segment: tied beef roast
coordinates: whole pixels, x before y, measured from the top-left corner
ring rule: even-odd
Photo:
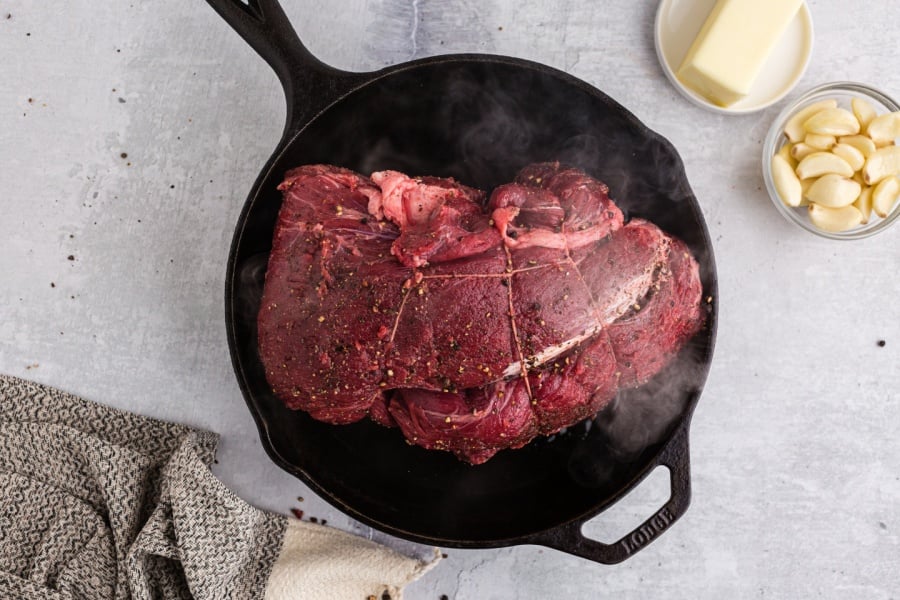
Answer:
[[[407,176],[395,171],[376,172],[369,178],[338,166],[310,165],[291,170],[279,187],[284,196],[275,231],[258,321],[260,353],[271,388],[290,408],[305,410],[318,420],[341,425],[368,417],[383,425],[399,427],[409,442],[431,449],[446,450],[473,464],[483,463],[501,449],[521,447],[536,436],[552,434],[600,411],[622,388],[639,386],[661,370],[703,324],[698,264],[683,243],[641,218],[625,223],[606,186],[578,170],[549,162],[523,168],[513,183],[497,187],[490,196],[449,179]]]

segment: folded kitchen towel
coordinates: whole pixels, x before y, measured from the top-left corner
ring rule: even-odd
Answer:
[[[215,434],[111,409],[39,384],[0,374],[0,598],[44,598],[57,600],[130,599],[330,599],[399,598],[403,587],[426,572],[436,561],[425,563],[369,541],[327,527],[293,520],[254,508],[230,492],[209,470],[218,440]]]

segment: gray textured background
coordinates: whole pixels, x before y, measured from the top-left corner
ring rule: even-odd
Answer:
[[[889,598],[900,590],[900,438],[900,228],[862,242],[840,243],[822,240],[786,224],[770,204],[758,169],[761,140],[781,105],[751,116],[727,117],[706,112],[684,101],[664,79],[651,44],[655,2],[568,0],[542,4],[497,0],[286,0],[286,9],[309,48],[324,61],[347,70],[366,70],[433,53],[480,51],[530,58],[566,70],[607,92],[679,148],[715,241],[720,277],[720,321],[716,359],[692,428],[694,501],[683,521],[621,567],[603,567],[535,546],[485,551],[448,550],[449,558],[408,592],[409,599],[580,598],[612,597],[673,598]],[[1,0],[0,13],[0,371],[52,384],[101,402],[223,433],[217,474],[245,499],[283,513],[293,505],[344,529],[386,540],[336,512],[266,460],[232,375],[223,325],[224,262],[239,207],[282,128],[283,101],[275,76],[203,1],[38,2]],[[810,1],[817,34],[812,64],[792,97],[821,82],[847,79],[868,82],[900,97],[900,72],[896,67],[896,32],[900,3],[884,0],[859,3]],[[592,534],[621,532],[651,512],[664,492],[665,478],[655,478],[624,508],[589,525]]]

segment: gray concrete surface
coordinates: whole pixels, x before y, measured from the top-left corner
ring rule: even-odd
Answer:
[[[651,44],[655,2],[568,0],[546,3],[499,0],[285,0],[287,10],[310,49],[330,65],[359,71],[436,53],[471,51],[516,55],[562,68],[607,92],[679,148],[715,241],[720,277],[720,321],[716,359],[692,428],[694,500],[685,518],[637,556],[617,567],[604,567],[536,546],[482,551],[448,550],[448,558],[407,592],[409,600],[532,598],[893,598],[900,590],[900,228],[862,242],[836,244],[791,227],[776,213],[765,193],[758,165],[762,137],[783,103],[751,116],[727,117],[703,111],[684,101],[664,79]],[[237,214],[256,174],[278,139],[284,108],[276,77],[203,1],[0,2],[0,371],[46,382],[106,404],[215,430],[223,435],[217,474],[238,494],[260,506],[285,513],[303,495],[305,514],[416,553],[421,549],[384,536],[341,515],[267,460],[231,372],[223,324],[224,262]],[[900,4],[886,0],[859,3],[812,0],[817,42],[809,70],[790,98],[822,82],[848,79],[871,83],[900,97],[896,44]],[[589,531],[623,530],[651,512],[665,488],[665,479],[640,489],[628,507],[600,517]]]

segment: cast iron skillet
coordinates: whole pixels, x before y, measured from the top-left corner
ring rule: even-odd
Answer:
[[[282,139],[256,181],[239,218],[228,263],[226,287],[226,317],[231,356],[240,385],[270,458],[335,506],[364,523],[403,538],[449,547],[481,548],[525,544],[548,546],[602,563],[618,563],[646,545],[684,513],[690,498],[688,427],[712,358],[716,313],[711,299],[707,324],[670,367],[642,388],[617,399],[611,409],[550,439],[537,440],[520,450],[502,452],[482,467],[464,465],[449,454],[407,445],[399,432],[367,422],[335,427],[315,421],[305,413],[286,410],[269,389],[256,349],[256,317],[274,225],[281,200],[276,187],[289,167],[310,163],[331,163],[365,173],[388,168],[419,174],[454,177],[466,184],[488,190],[512,179],[518,169],[534,161],[558,160],[578,166],[609,184],[612,196],[628,215],[646,217],[686,241],[700,262],[705,296],[716,298],[715,264],[707,230],[675,149],[608,96],[574,77],[543,65],[508,57],[471,54],[430,57],[368,73],[345,73],[321,63],[303,46],[276,0],[207,0],[216,11],[270,64],[282,82],[287,100],[287,122]],[[635,530],[614,543],[604,544],[581,535],[582,524],[617,501],[660,464],[670,469],[671,498]]]

